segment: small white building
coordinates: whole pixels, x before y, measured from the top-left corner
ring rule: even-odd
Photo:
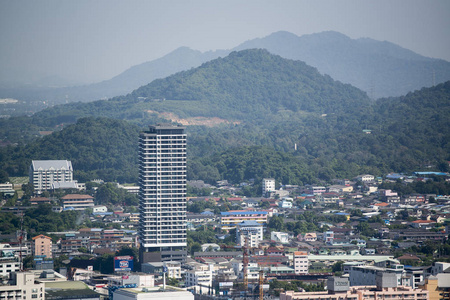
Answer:
[[[274,241],[279,242],[283,244],[285,244],[289,243],[289,235],[288,233],[280,232],[271,232],[271,240]]]
[[[103,213],[108,211],[108,208],[106,206],[102,205],[99,205],[95,206],[91,209],[93,209],[93,213]]]
[[[364,183],[369,182],[373,182],[375,178],[373,175],[365,174],[364,175],[360,175],[355,178],[357,179],[355,180],[360,181]]]
[[[12,273],[12,272],[16,272],[20,271],[20,264],[19,260],[15,257],[1,257],[0,260],[0,277],[5,277]]]
[[[322,186],[314,186],[310,189],[312,190],[312,194],[314,195],[318,195],[322,194],[326,192],[326,187]]]
[[[264,195],[271,192],[274,192],[276,188],[275,187],[275,179],[273,178],[264,178],[262,181],[262,194]]]
[[[285,198],[277,204],[281,208],[289,209],[293,207],[293,199],[291,198]]]
[[[203,244],[201,245],[202,249],[202,252],[211,251],[220,251],[220,246],[218,244],[212,243],[205,243],[207,244]]]
[[[131,284],[135,284],[138,287],[153,287],[154,285],[154,275],[152,274],[144,274],[133,273],[129,274],[118,276],[107,277],[109,287],[110,286],[122,286]]]
[[[114,300],[177,300],[194,300],[194,294],[193,294],[185,289],[168,286],[162,292],[162,285],[157,287],[149,287],[127,288],[119,289],[113,292]]]
[[[0,299],[17,300],[28,299],[45,300],[45,287],[44,283],[35,283],[35,275],[30,272],[13,272],[9,274],[9,279],[8,284],[0,286]]]
[[[309,264],[308,253],[306,252],[300,251],[296,251],[295,250],[293,259],[294,265],[295,274],[304,274],[308,273],[309,269]]]
[[[255,221],[245,221],[238,224],[236,228],[237,228],[236,233],[236,241],[239,246],[244,246],[246,245],[251,248],[257,248],[261,240],[263,240],[263,225]]]
[[[212,285],[213,265],[208,265],[205,264],[201,265],[196,265],[195,269],[186,271],[186,287],[191,287],[195,286],[197,292],[206,293]]]

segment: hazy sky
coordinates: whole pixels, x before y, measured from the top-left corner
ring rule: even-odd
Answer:
[[[158,58],[181,46],[203,51],[219,49],[230,49],[247,40],[268,35],[281,30],[292,32],[298,36],[330,30],[338,31],[352,38],[368,37],[378,40],[387,40],[425,56],[450,60],[450,0],[444,0],[331,0],[286,1],[244,0],[201,0],[197,1],[181,0],[140,1],[90,0],[28,0],[0,0],[0,81],[21,79],[25,81],[46,76],[56,76],[79,82],[93,82],[111,78],[132,66]]]

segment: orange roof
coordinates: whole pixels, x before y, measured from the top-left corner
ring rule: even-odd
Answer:
[[[93,197],[89,195],[73,194],[69,194],[64,196],[60,199],[66,200],[67,199],[94,199]]]
[[[435,223],[435,221],[429,220],[418,220],[414,221],[411,223],[421,224],[419,223],[426,224],[431,223]]]
[[[34,240],[35,240],[39,238],[44,238],[52,240],[51,239],[51,238],[42,234],[37,236],[36,236],[31,239]]]
[[[378,203],[374,205],[377,206],[384,207],[389,205],[389,203],[388,203],[382,202],[384,203]]]
[[[295,250],[294,255],[299,255],[297,256],[302,255],[307,255],[307,252],[301,251],[296,251]]]

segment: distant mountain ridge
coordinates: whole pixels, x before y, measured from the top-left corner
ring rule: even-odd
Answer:
[[[127,94],[141,86],[149,83],[156,79],[166,77],[175,73],[199,66],[203,63],[219,57],[224,57],[233,51],[255,48],[262,48],[285,58],[303,61],[316,68],[323,74],[328,74],[334,79],[342,82],[351,84],[366,92],[372,98],[400,96],[412,91],[450,80],[450,63],[444,60],[425,57],[389,42],[382,42],[368,38],[352,39],[341,33],[330,31],[300,36],[284,31],[280,31],[261,38],[250,40],[230,50],[209,51],[204,53],[184,47],[179,48],[161,58],[134,66],[109,80],[87,86],[53,89],[43,88],[33,88],[28,91],[13,89],[0,89],[0,96],[14,97],[16,95],[29,100],[35,98],[54,100],[60,103],[78,101],[92,101]]]
[[[352,39],[340,33],[330,31],[315,34],[299,36],[286,32],[280,32],[274,33],[264,38],[251,40],[240,45],[235,49],[256,48],[264,48],[270,52],[286,58],[304,61],[308,64],[315,67],[323,74],[327,74],[336,80],[351,84],[367,92],[369,96],[376,98],[394,96],[400,96],[412,91],[431,86],[433,82],[437,84],[450,80],[450,63],[443,60],[428,58],[389,42],[381,42],[368,38]]]

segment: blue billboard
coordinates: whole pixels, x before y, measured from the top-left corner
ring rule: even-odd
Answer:
[[[133,257],[131,256],[117,256],[119,257],[114,257],[114,270],[115,272],[126,271],[133,271]]]

